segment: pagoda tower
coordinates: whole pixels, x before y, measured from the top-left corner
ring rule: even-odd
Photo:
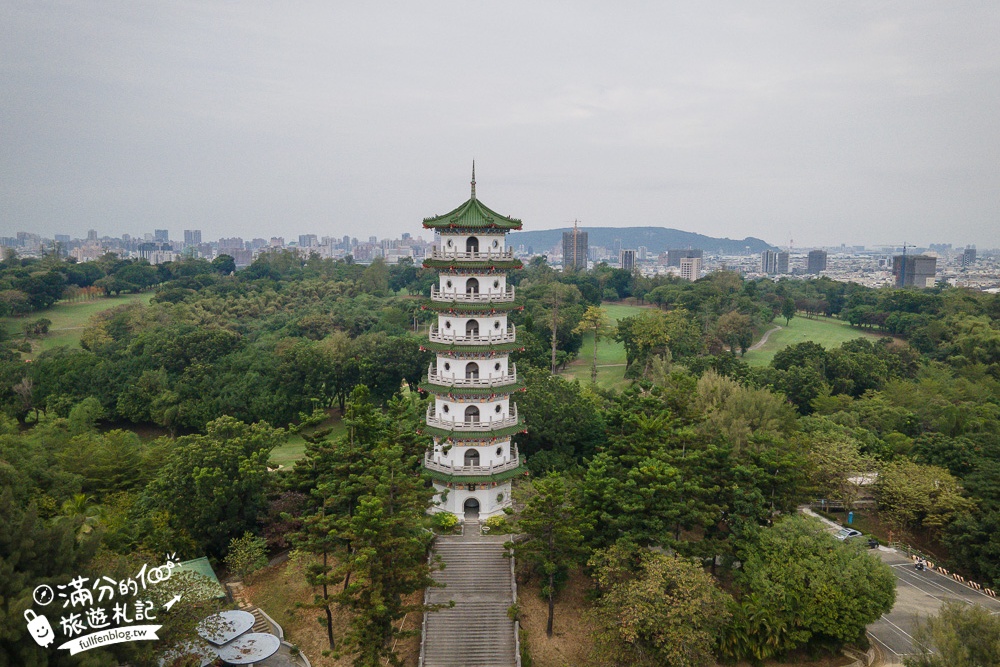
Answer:
[[[434,447],[425,455],[424,470],[431,477],[437,494],[435,511],[449,511],[463,520],[484,518],[502,513],[511,503],[511,479],[526,471],[510,437],[524,429],[511,396],[524,388],[508,355],[523,348],[516,342],[515,326],[508,323],[508,313],[519,308],[514,302],[514,288],[507,285],[505,272],[522,266],[505,243],[506,232],[521,229],[522,221],[493,212],[476,198],[475,167],[473,163],[470,199],[447,214],[423,219],[423,227],[435,230],[438,243],[422,266],[439,271],[439,284],[431,290],[430,302],[423,307],[437,312],[437,321],[422,349],[436,353],[436,361],[430,365],[428,377],[419,389],[433,395],[433,404],[428,407],[425,432],[433,437]]]

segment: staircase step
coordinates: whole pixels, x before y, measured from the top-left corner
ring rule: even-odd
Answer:
[[[424,667],[512,667],[516,664],[514,629],[507,612],[512,603],[511,563],[499,540],[471,541],[468,536],[479,536],[479,526],[466,522],[466,537],[439,539],[435,547],[435,555],[439,557],[444,568],[434,573],[434,578],[445,587],[428,589],[428,602],[435,603],[455,602],[455,606],[427,614],[424,650]]]

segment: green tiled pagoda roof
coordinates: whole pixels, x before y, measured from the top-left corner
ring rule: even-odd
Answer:
[[[457,483],[484,483],[504,481],[523,474],[528,471],[524,465],[520,465],[515,468],[491,475],[453,475],[435,470],[424,469],[424,474],[436,480]]]
[[[421,343],[421,349],[426,351],[446,353],[450,352],[459,353],[477,353],[481,354],[498,353],[507,353],[524,350],[523,345],[517,342],[491,344],[489,345],[467,345],[443,343],[426,340]]]
[[[523,309],[525,306],[510,302],[467,303],[449,302],[428,301],[423,306],[424,309],[436,312],[451,312],[467,314],[472,313],[478,313],[489,314],[497,312],[509,312],[515,310]]]
[[[518,259],[503,260],[499,259],[482,261],[478,261],[455,259],[425,259],[423,262],[423,268],[441,270],[450,270],[459,271],[476,270],[480,271],[485,270],[512,270],[524,268],[522,262]]]
[[[509,437],[525,431],[524,422],[520,422],[513,426],[491,430],[475,431],[458,431],[433,427],[426,425],[421,426],[420,430],[423,434],[456,440],[478,440]]]
[[[510,384],[497,386],[490,388],[477,388],[438,384],[428,381],[424,381],[417,386],[420,391],[438,395],[448,395],[466,397],[476,397],[500,395],[509,395],[524,389],[524,383],[520,381],[510,383]]]
[[[510,230],[519,230],[523,227],[521,220],[501,215],[490,209],[480,202],[474,194],[471,198],[455,209],[442,215],[424,218],[422,225],[426,228],[440,229],[446,228],[487,229]]]

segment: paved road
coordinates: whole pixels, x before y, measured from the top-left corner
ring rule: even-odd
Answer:
[[[988,596],[937,572],[915,570],[913,563],[905,554],[887,549],[880,549],[879,555],[895,572],[897,583],[897,601],[892,610],[875,623],[869,626],[868,631],[882,649],[887,659],[887,664],[902,664],[902,656],[918,653],[919,648],[912,636],[918,620],[933,615],[945,602],[956,601],[984,606],[993,613],[1000,613],[1000,600]]]
[[[882,547],[875,553],[895,572],[897,586],[897,598],[893,609],[868,627],[868,631],[884,655],[886,665],[901,665],[903,656],[919,653],[919,648],[912,636],[918,620],[934,615],[945,602],[956,601],[984,606],[994,614],[1000,614],[1000,599],[988,596],[937,572],[916,570],[913,563],[908,556],[893,549]],[[821,519],[834,532],[841,527],[803,508],[803,512]]]

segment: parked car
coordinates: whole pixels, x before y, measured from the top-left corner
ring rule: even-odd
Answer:
[[[835,534],[836,539],[840,540],[844,540],[856,538],[862,536],[861,532],[855,529],[845,527],[843,528]]]

